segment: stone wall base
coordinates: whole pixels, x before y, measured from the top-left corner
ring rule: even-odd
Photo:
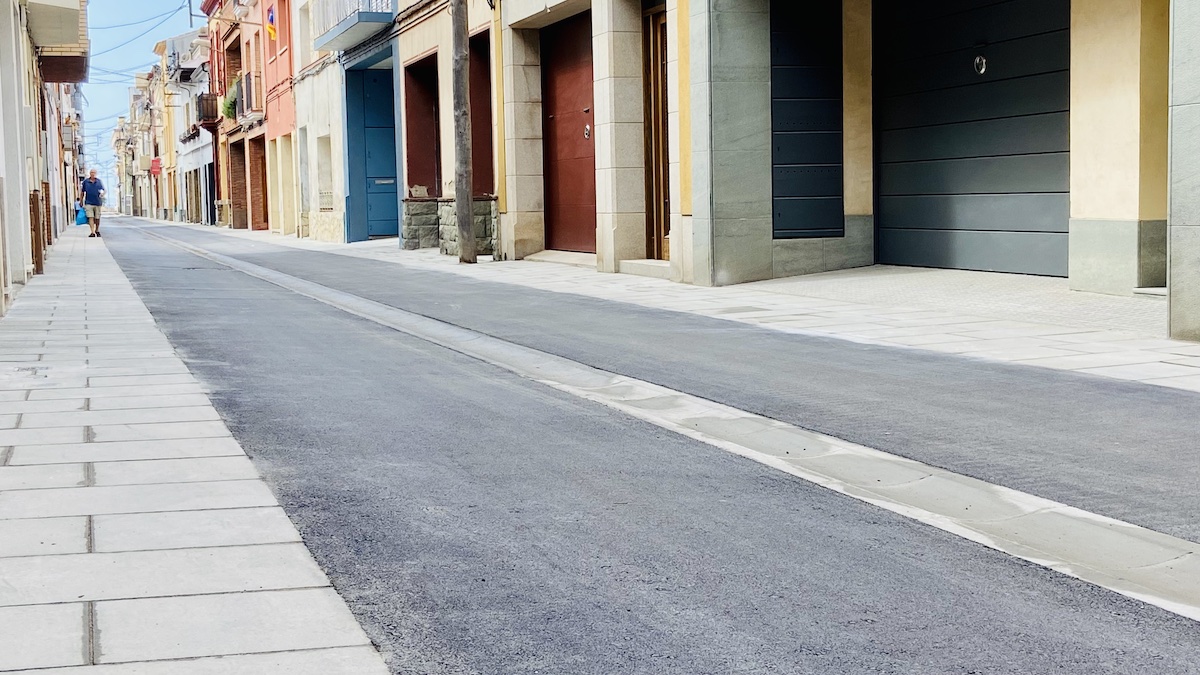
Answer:
[[[442,254],[458,255],[458,233],[455,204],[453,198],[410,198],[405,200],[401,234],[406,251],[422,248],[438,248]],[[473,220],[476,239],[476,255],[489,255],[493,254],[497,216],[496,202],[494,198],[475,198]]]

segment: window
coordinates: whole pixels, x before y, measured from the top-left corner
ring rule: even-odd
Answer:
[[[328,134],[317,138],[318,154],[318,206],[320,211],[327,212],[334,211],[333,173],[332,160],[332,149],[331,138]]]

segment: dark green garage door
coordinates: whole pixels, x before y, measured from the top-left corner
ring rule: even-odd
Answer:
[[[879,263],[997,271],[1062,276],[1067,274],[1067,230],[1069,214],[1069,0],[931,0],[876,0],[876,122],[878,130],[878,177],[877,242]]]

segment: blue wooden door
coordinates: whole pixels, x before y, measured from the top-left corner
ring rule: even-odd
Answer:
[[[397,236],[399,231],[399,215],[397,185],[397,168],[392,71],[388,70],[369,70],[364,73],[363,97],[364,101],[366,185],[368,230],[368,236]]]

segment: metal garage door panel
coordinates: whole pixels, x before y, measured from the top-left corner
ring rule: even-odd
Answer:
[[[809,133],[773,133],[773,163],[778,164],[841,164],[843,159],[843,143],[842,134],[837,132],[813,132]]]
[[[795,236],[816,237],[825,237],[842,236],[844,228],[813,228],[812,223],[841,223],[843,218],[843,202],[841,197],[802,198],[792,198],[780,197],[773,200],[773,213],[775,225],[775,237],[780,238],[795,238]],[[788,229],[789,224],[795,224],[795,232]]]
[[[794,197],[819,197],[840,195],[843,184],[843,170],[841,166],[824,166],[811,165],[807,166],[777,166],[772,170],[776,195]]]
[[[920,127],[886,131],[881,133],[880,160],[885,163],[1017,154],[1065,152],[1069,151],[1069,115],[1065,112],[1044,114],[931,127]]]
[[[877,247],[880,263],[1060,275],[1066,275],[1069,205],[1069,0],[936,0],[920,3],[878,0],[876,23],[881,28],[876,51],[876,111],[878,171]]]
[[[881,100],[876,116],[881,129],[891,129],[935,125],[1065,111],[1069,110],[1069,72],[1062,71],[1019,79],[987,83],[979,85],[918,93]]]
[[[1070,49],[1068,31],[1057,32],[1024,38],[1008,42],[949,53],[935,54],[897,63],[883,70],[880,91],[885,96],[889,96],[1019,78],[1069,69]],[[979,56],[986,57],[986,67],[982,75],[975,70],[975,59]]]
[[[988,193],[993,194],[1063,192],[1069,191],[1069,166],[1067,153],[1023,155],[887,164],[880,166],[880,196],[901,195],[972,194]]]
[[[886,31],[879,36],[878,46],[889,52],[899,51],[916,54],[942,53],[976,48],[982,45],[993,45],[1021,38],[1068,29],[1070,24],[1070,9],[1068,3],[1048,3],[1043,0],[1015,0],[1010,3],[996,3],[992,0],[987,0],[984,6],[969,7],[966,3],[954,0],[948,5],[931,7],[935,15],[916,22],[908,23],[910,31]],[[930,5],[905,0],[896,10],[908,15]],[[885,2],[883,12],[891,11],[889,4]]]
[[[774,238],[835,237],[844,235],[843,186],[843,134],[842,11],[841,0],[810,0],[801,4],[791,0],[771,0],[772,191],[774,202],[772,230]]]
[[[892,196],[879,199],[879,221],[894,229],[947,229],[993,231],[1068,232],[1069,196],[1065,194],[971,194],[959,195]]]
[[[902,260],[904,265],[1059,276],[1067,258],[1068,234],[1062,233],[993,232],[885,229],[878,231],[878,242],[880,257],[888,260]]]

